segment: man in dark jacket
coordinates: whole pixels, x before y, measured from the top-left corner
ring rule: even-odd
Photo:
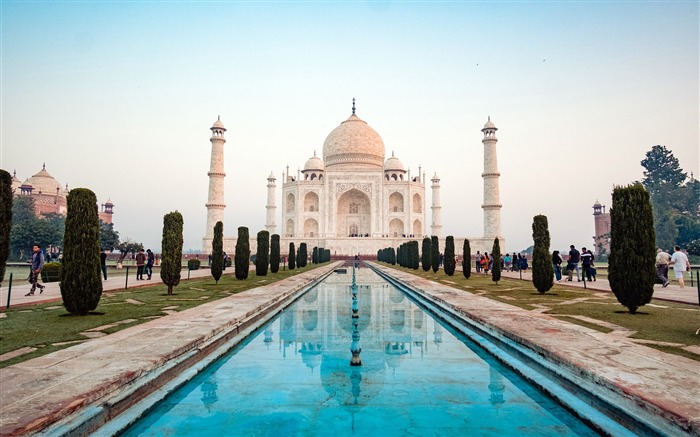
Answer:
[[[580,251],[576,250],[574,245],[570,245],[569,257],[568,262],[569,272],[568,276],[567,281],[572,281],[573,276],[573,272],[575,269],[576,273],[578,282],[581,282],[580,275],[579,267],[580,257]]]
[[[40,289],[40,294],[43,293],[45,286],[38,284],[38,279],[42,269],[44,265],[44,256],[41,250],[38,245],[33,245],[33,251],[30,274],[28,280],[32,285],[30,292],[25,295],[26,296],[34,295],[34,293],[37,287]]]

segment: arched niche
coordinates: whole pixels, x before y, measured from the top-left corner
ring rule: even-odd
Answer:
[[[390,195],[389,200],[389,212],[404,212],[404,198],[402,194],[397,192],[395,192]]]
[[[319,211],[319,197],[317,193],[313,192],[308,192],[304,197],[304,211],[310,212]]]

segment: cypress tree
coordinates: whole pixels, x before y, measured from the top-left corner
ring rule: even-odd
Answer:
[[[470,243],[468,239],[465,239],[463,245],[463,257],[462,266],[463,274],[467,280],[471,275],[471,254]]]
[[[412,259],[412,263],[411,267],[416,270],[420,267],[420,262],[419,245],[417,241],[410,241],[411,247]]]
[[[222,274],[224,265],[223,254],[223,223],[219,221],[215,224],[212,245],[212,252],[211,273],[217,284]]]
[[[448,276],[452,276],[454,273],[456,265],[455,264],[455,257],[454,236],[447,236],[446,239],[444,259],[444,271]]]
[[[297,262],[298,267],[302,268],[307,266],[307,261],[308,256],[307,251],[307,244],[303,242],[303,243],[300,244],[298,253]]]
[[[12,226],[12,205],[13,201],[12,182],[12,177],[9,172],[0,169],[0,284],[3,282],[6,270],[6,263],[9,255],[10,241],[10,234]]]
[[[431,236],[431,266],[434,273],[436,273],[439,269],[439,260],[440,254],[438,236]]]
[[[312,264],[319,264],[318,251],[318,247],[315,246],[312,251]]]
[[[266,276],[268,271],[269,259],[269,231],[263,230],[258,232],[257,237],[257,248],[255,265],[256,267],[256,276]]]
[[[248,278],[250,259],[250,254],[249,231],[247,227],[238,227],[238,236],[235,248],[235,275],[237,279],[244,280]]]
[[[613,205],[610,211],[611,226],[610,249],[608,272],[610,286],[619,302],[628,309],[631,314],[636,314],[637,308],[650,302],[653,294],[653,287],[656,279],[655,264],[655,238],[654,225],[649,193],[638,183],[625,187],[615,187],[612,196]]]
[[[183,240],[183,216],[177,211],[168,213],[164,216],[163,235],[162,234],[161,265],[160,276],[164,284],[168,286],[168,295],[173,295],[173,287],[179,284],[181,276],[181,267]]]
[[[548,220],[546,216],[542,215],[538,215],[533,218],[532,226],[534,245],[532,265],[532,280],[535,287],[540,294],[545,294],[553,285],[553,277],[554,273],[552,260],[550,252],[550,236],[548,228]]]
[[[296,266],[296,253],[295,246],[293,242],[290,242],[289,245],[288,266],[290,270],[293,270]]]
[[[391,246],[389,254],[390,258],[390,262],[392,265],[396,265],[396,253],[394,248],[392,247]]]
[[[278,234],[274,234],[271,236],[270,257],[270,270],[273,274],[278,272],[281,258],[280,253],[280,237]]]
[[[499,239],[495,238],[493,245],[491,256],[493,260],[493,266],[491,271],[492,279],[497,285],[501,278],[500,247]]]
[[[422,269],[427,272],[431,267],[431,239],[427,236],[422,239],[422,254],[421,259]]]
[[[91,190],[83,188],[76,188],[71,190],[67,198],[67,211],[63,244],[63,257],[60,278],[60,287],[64,306],[70,314],[85,315],[97,307],[102,293],[102,283],[100,258],[99,225],[96,196]]]

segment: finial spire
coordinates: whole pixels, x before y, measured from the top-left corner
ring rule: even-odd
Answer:
[[[220,115],[217,115],[217,121],[220,121]]]
[[[43,164],[43,170],[45,170],[45,161]]]
[[[353,96],[352,102],[353,100],[352,113],[354,116],[356,108],[355,105],[355,99]]]

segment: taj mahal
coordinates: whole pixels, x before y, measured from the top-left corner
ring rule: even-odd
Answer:
[[[384,142],[379,134],[356,114],[355,98],[351,115],[327,135],[323,145],[321,158],[314,153],[306,162],[303,169],[291,174],[288,165],[281,178],[281,208],[278,216],[276,202],[277,178],[271,173],[267,179],[266,221],[265,228],[271,235],[279,234],[282,254],[286,255],[291,241],[297,246],[304,241],[309,248],[320,247],[330,250],[332,255],[344,256],[363,255],[374,256],[379,249],[398,246],[409,240],[422,240],[424,236],[437,236],[444,249],[444,237],[441,224],[440,179],[436,172],[430,180],[431,199],[430,214],[426,214],[426,174],[419,165],[417,174],[412,174],[394,153],[387,159]],[[483,199],[484,228],[482,236],[468,237],[454,235],[456,250],[460,254],[463,239],[468,238],[473,252],[477,250],[491,252],[494,239],[499,238],[501,250],[505,252],[505,240],[501,234],[499,188],[496,143],[496,127],[490,118],[482,129],[484,150]],[[211,154],[207,208],[207,226],[202,245],[203,253],[211,253],[214,226],[219,221],[224,222],[224,177],[224,151],[226,128],[219,118],[211,128]],[[237,238],[224,237],[224,252],[233,253]],[[256,252],[256,235],[259,230],[250,229],[251,254]]]

